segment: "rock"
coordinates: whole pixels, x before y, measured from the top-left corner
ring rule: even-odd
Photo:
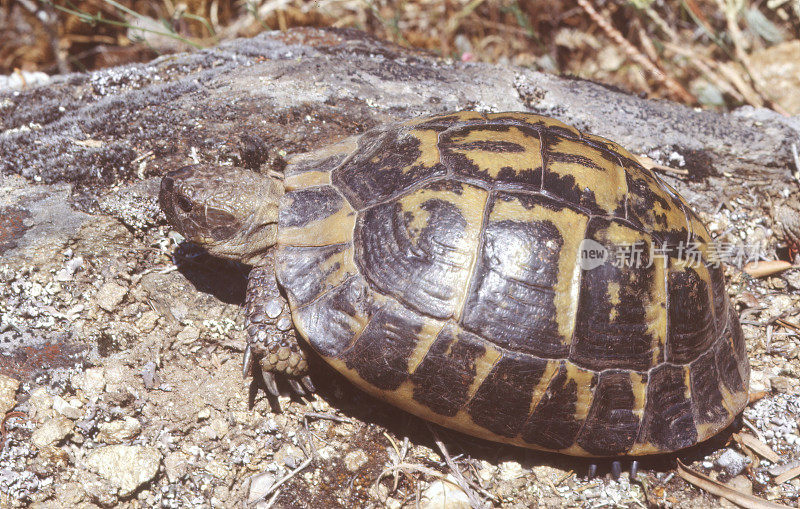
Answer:
[[[145,333],[152,331],[155,327],[160,317],[160,315],[154,311],[150,310],[145,312],[136,320],[135,324],[137,329],[142,332]]]
[[[107,444],[120,444],[133,438],[141,432],[141,424],[137,419],[125,416],[122,420],[118,420],[102,423],[98,425],[99,431],[96,437],[97,441]]]
[[[795,388],[794,387],[796,383],[795,381],[785,376],[775,376],[770,379],[770,383],[773,391],[785,394],[789,394],[795,392]]]
[[[468,496],[456,485],[442,480],[438,480],[433,482],[423,491],[420,502],[420,507],[424,509],[470,509],[471,505]],[[455,480],[450,474],[446,477],[450,481],[455,482]]]
[[[187,325],[182,331],[177,334],[176,338],[178,342],[185,343],[190,343],[195,341],[200,338],[200,333],[199,329],[191,325]]]
[[[73,376],[72,381],[73,385],[80,389],[90,401],[95,402],[102,393],[106,382],[104,369],[101,367],[87,369],[83,372]]]
[[[167,455],[164,460],[165,471],[169,482],[174,483],[178,481],[188,473],[189,467],[189,456],[182,452],[174,452]]]
[[[500,480],[505,481],[512,481],[519,478],[525,474],[521,465],[521,464],[515,461],[506,461],[500,464],[498,476]]]
[[[141,374],[145,388],[150,390],[161,385],[161,380],[159,375],[157,371],[157,367],[155,362],[149,361],[144,366],[142,370]]]
[[[59,414],[54,417],[46,421],[38,428],[34,431],[31,437],[31,441],[36,447],[40,449],[52,444],[59,442],[68,436],[72,431],[75,425],[73,421],[62,415]]]
[[[363,465],[367,463],[368,457],[363,450],[358,449],[358,450],[351,451],[345,455],[344,460],[345,467],[351,472],[355,472],[359,470]]]
[[[123,498],[129,495],[142,485],[154,478],[158,470],[161,460],[161,454],[157,449],[147,446],[111,445],[94,450],[88,454],[85,461],[88,467],[107,481],[118,490],[118,495]]]
[[[55,411],[68,418],[74,420],[80,419],[83,415],[83,411],[78,407],[83,405],[77,400],[70,402],[68,402],[59,396],[55,396],[53,399],[53,408]]]
[[[264,499],[267,495],[269,490],[276,480],[276,476],[268,472],[254,475],[250,479],[250,485],[248,495],[248,506],[253,504],[260,500]]]
[[[738,476],[746,467],[750,463],[750,459],[732,449],[725,449],[718,459],[715,461],[717,466],[724,469],[732,476]]]
[[[49,394],[49,393],[45,387],[41,387],[34,390],[31,394],[28,403],[36,410],[33,416],[39,420],[44,420],[44,416],[50,416],[53,405],[53,396]]]
[[[286,465],[288,468],[293,469],[300,465],[305,458],[305,455],[299,447],[286,443],[275,454],[274,459],[277,463]]]
[[[113,312],[116,308],[124,299],[128,291],[128,289],[113,281],[111,281],[104,284],[98,291],[95,298],[99,306],[107,312]]]
[[[203,469],[209,473],[213,476],[219,479],[224,479],[227,475],[229,471],[226,465],[220,462],[215,460],[210,460]]]
[[[16,393],[19,387],[20,383],[19,381],[13,378],[0,374],[0,415],[4,415],[12,409],[13,409],[16,404]]]

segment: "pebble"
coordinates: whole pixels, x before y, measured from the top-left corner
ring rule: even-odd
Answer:
[[[524,474],[521,464],[515,461],[506,461],[500,464],[498,476],[500,480],[507,481],[511,481],[516,479],[520,477]]]
[[[165,472],[170,483],[175,483],[185,476],[188,472],[189,466],[188,462],[189,458],[185,453],[179,452],[173,452],[166,456],[164,460]]]
[[[220,462],[215,460],[210,460],[206,465],[204,470],[213,476],[219,479],[224,479],[228,473],[228,469],[225,465]]]
[[[75,400],[76,405],[69,403],[59,396],[55,396],[53,399],[53,408],[55,411],[68,418],[74,420],[80,419],[83,415],[83,411],[79,408],[80,402]]]
[[[46,421],[32,433],[31,441],[39,450],[49,445],[59,442],[68,436],[72,431],[74,427],[74,422],[66,417],[60,414]]]
[[[97,293],[96,298],[98,305],[107,312],[113,312],[118,305],[123,301],[128,291],[128,289],[112,281],[104,284]]]
[[[446,482],[442,480],[432,482],[423,492],[420,502],[420,507],[424,509],[470,509],[471,507],[469,499],[465,493],[458,487],[450,482]],[[455,480],[450,474],[446,477],[450,481],[455,482]]]
[[[285,444],[275,453],[274,460],[279,464],[283,464],[292,469],[296,468],[305,458],[303,451],[298,447],[291,444]]]
[[[156,370],[157,367],[154,361],[148,361],[144,366],[141,375],[143,379],[143,383],[146,389],[150,390],[161,385],[161,380]]]
[[[716,461],[717,466],[724,469],[732,476],[738,476],[746,467],[750,463],[750,459],[732,449],[725,449],[718,459]]]
[[[49,393],[45,387],[41,387],[34,390],[31,394],[28,402],[35,410],[35,417],[40,420],[43,420],[43,417],[50,415],[53,404],[53,396],[49,394]]]
[[[20,385],[19,381],[13,378],[0,374],[0,415],[4,415],[12,409],[13,409],[16,404],[16,393]]]
[[[135,418],[126,416],[122,419],[109,422],[102,423],[98,426],[99,430],[96,437],[97,441],[107,444],[120,444],[135,437],[140,433],[142,428],[140,422]]]
[[[80,389],[89,400],[94,402],[99,398],[103,391],[106,382],[104,370],[101,366],[96,368],[90,368],[74,376],[72,380],[73,385]]]
[[[274,483],[276,479],[274,475],[268,472],[266,472],[255,475],[250,478],[250,485],[248,495],[248,506],[253,504],[260,500],[265,498],[270,488]]]
[[[775,376],[769,379],[773,390],[784,394],[788,394],[794,392],[793,385],[793,381],[789,378],[785,376]]]
[[[368,457],[363,450],[358,449],[347,453],[344,459],[344,463],[347,470],[351,472],[355,472],[359,470],[363,465],[367,463]]]
[[[119,496],[124,497],[128,496],[145,483],[151,480],[156,476],[161,460],[161,454],[157,449],[147,446],[110,445],[91,451],[86,458],[86,464],[95,472],[107,481],[119,491]]]
[[[187,325],[182,331],[178,333],[176,337],[179,342],[184,343],[190,343],[195,341],[200,338],[200,333],[199,329],[191,325]]]
[[[138,330],[145,333],[150,332],[154,329],[160,316],[159,314],[152,310],[149,310],[145,312],[136,320],[135,325]]]

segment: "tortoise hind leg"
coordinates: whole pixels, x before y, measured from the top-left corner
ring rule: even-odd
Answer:
[[[274,395],[279,395],[275,375],[286,376],[290,385],[294,391],[301,395],[314,391],[314,386],[307,374],[308,369],[306,354],[301,347],[295,333],[288,304],[280,292],[274,273],[272,263],[268,263],[262,266],[253,267],[249,276],[245,304],[247,345],[244,357],[243,372],[245,376],[252,374],[256,363],[260,366],[267,389]]]

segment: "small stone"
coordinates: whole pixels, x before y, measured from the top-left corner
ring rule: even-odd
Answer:
[[[97,441],[107,444],[121,444],[137,436],[141,431],[141,424],[137,419],[127,416],[122,419],[98,424],[99,431],[96,437]]]
[[[274,475],[268,472],[265,472],[260,474],[255,475],[250,478],[250,485],[248,495],[248,506],[253,504],[260,500],[264,499],[268,493],[268,491],[274,483],[276,479]]]
[[[96,401],[102,393],[106,382],[105,377],[105,370],[101,367],[90,368],[79,374],[73,377],[73,384],[82,391],[90,401]]]
[[[282,446],[275,454],[274,459],[277,463],[286,465],[288,468],[293,469],[297,467],[305,458],[303,451],[298,447],[287,443]]]
[[[470,509],[471,505],[468,496],[458,486],[453,484],[455,480],[451,475],[447,475],[447,479],[452,482],[446,482],[442,480],[434,481],[423,491],[419,506],[424,509]]]
[[[770,377],[770,381],[773,391],[784,394],[788,394],[793,392],[793,380],[785,376],[775,376],[771,378]]]
[[[199,411],[197,415],[197,419],[198,421],[208,419],[211,415],[210,411],[208,407],[205,407]]]
[[[227,476],[228,472],[227,467],[223,464],[215,460],[211,460],[206,464],[205,469],[206,472],[219,479],[223,479]]]
[[[20,383],[19,381],[13,378],[0,374],[0,415],[4,415],[12,409],[13,409],[16,404],[16,393],[19,387]]]
[[[147,446],[110,445],[91,451],[86,458],[86,463],[90,469],[97,473],[119,491],[119,497],[125,497],[131,494],[140,486],[154,478],[157,473],[161,460],[161,455],[157,449]]]
[[[226,419],[221,418],[217,418],[210,421],[210,426],[215,433],[217,438],[223,438],[229,431],[230,427]]]
[[[524,473],[521,464],[515,461],[505,461],[500,464],[498,476],[500,480],[507,481],[512,481],[519,478],[524,475]]]
[[[169,482],[174,483],[178,481],[188,473],[189,467],[189,463],[188,465],[189,458],[185,453],[179,452],[173,452],[166,456],[164,460],[165,471]]]
[[[156,370],[157,366],[156,366],[155,362],[150,361],[145,364],[141,373],[143,379],[143,383],[146,389],[150,390],[161,385],[161,381],[159,376]]]
[[[96,297],[96,301],[101,308],[108,312],[113,312],[118,305],[123,301],[128,291],[128,289],[115,282],[111,281],[104,284],[98,291]]]
[[[363,465],[367,463],[368,459],[367,455],[364,451],[359,449],[347,453],[344,459],[344,463],[346,468],[351,472],[355,472],[359,470]]]
[[[83,411],[79,408],[69,403],[59,396],[55,396],[53,399],[53,408],[55,411],[68,418],[74,420],[80,419],[83,415]]]
[[[136,327],[139,331],[147,333],[152,331],[155,327],[160,316],[158,313],[152,310],[144,312],[135,322]]]
[[[69,456],[65,450],[60,447],[53,445],[46,445],[38,449],[38,456],[39,458],[48,465],[48,470],[55,466],[62,467],[68,466]]]
[[[725,449],[718,459],[715,461],[717,466],[724,469],[732,476],[737,476],[743,471],[750,462],[749,458],[746,457],[732,449]]]
[[[86,494],[81,483],[75,482],[69,482],[59,486],[58,490],[55,491],[57,498],[58,506],[63,507],[75,507],[84,500]]]
[[[29,399],[29,403],[35,410],[35,416],[31,416],[43,421],[43,417],[51,415],[51,411],[53,406],[53,396],[49,394],[46,388],[40,387],[32,392]]]
[[[200,333],[199,329],[191,325],[187,325],[182,331],[177,334],[176,338],[179,342],[184,343],[190,343],[195,341],[200,338]]]
[[[49,445],[59,442],[68,436],[72,431],[74,427],[74,422],[63,415],[57,414],[56,416],[46,421],[32,433],[31,441],[39,450]]]

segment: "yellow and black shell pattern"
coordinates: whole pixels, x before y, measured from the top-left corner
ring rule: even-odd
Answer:
[[[425,419],[484,439],[579,456],[645,455],[677,450],[707,439],[729,424],[747,403],[749,368],[741,327],[727,296],[721,269],[709,263],[710,237],[703,225],[679,195],[616,143],[579,131],[556,120],[532,114],[460,112],[385,126],[296,159],[287,169],[278,232],[276,275],[287,293],[296,329],[328,363],[365,391]],[[590,239],[609,249],[639,245],[639,263],[609,263],[583,270],[579,250],[584,239]],[[694,245],[701,259],[692,261],[664,247]]]

